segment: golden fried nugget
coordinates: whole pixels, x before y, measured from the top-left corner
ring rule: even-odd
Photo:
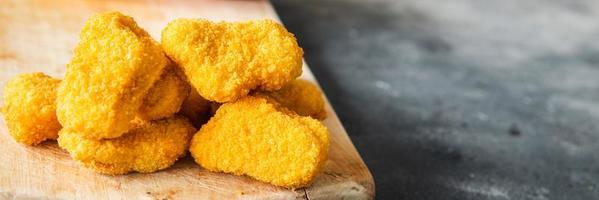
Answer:
[[[192,87],[188,96],[183,103],[181,107],[180,114],[187,117],[194,125],[197,129],[208,120],[209,116],[210,105],[210,101],[205,99]]]
[[[84,166],[93,170],[99,173],[112,175],[123,174],[134,171],[144,173],[148,173],[167,168],[173,164],[179,158],[185,155],[190,140],[195,130],[191,123],[183,117],[176,116],[166,119],[148,122],[146,121],[134,121],[135,127],[121,137],[113,139],[94,140],[85,138],[78,134],[66,129],[60,130],[58,141],[60,147],[68,151],[72,158],[83,164]]]
[[[262,91],[256,92],[255,96],[260,96],[275,101],[286,108],[302,116],[309,116],[323,121],[326,117],[326,111],[324,108],[324,100],[320,90],[319,90],[317,86],[306,80],[297,79],[293,81],[279,90],[275,91]]]
[[[151,38],[146,31],[140,28],[132,18],[117,12],[109,12],[94,16],[87,21],[80,35],[80,41],[74,52],[73,58],[68,65],[66,75],[58,90],[57,103],[57,113],[58,119],[64,127],[87,138],[98,139],[119,137],[133,127],[131,123],[143,102],[144,97],[155,81],[159,79],[160,75],[167,63],[167,59],[158,43]]]
[[[235,102],[223,104],[218,110],[215,116],[210,119],[193,137],[190,150],[196,162],[208,170],[212,171],[232,173],[238,175],[247,175],[261,181],[288,188],[297,188],[309,185],[317,174],[327,159],[329,144],[329,134],[327,128],[318,121],[309,117],[299,116],[291,112],[281,110],[274,104],[269,103],[266,99],[248,96]]]
[[[250,90],[259,88],[265,90],[276,90],[298,77],[302,72],[302,60],[303,52],[296,41],[294,35],[290,33],[281,25],[271,20],[262,20],[236,23],[226,22],[216,23],[199,19],[178,19],[169,23],[162,33],[162,45],[167,55],[182,67],[192,86],[196,88],[201,96],[211,101],[224,102],[233,101],[248,94]]]
[[[52,139],[56,139],[61,126],[57,120],[56,115],[56,107],[55,103],[56,97],[56,90],[61,81],[50,77],[42,73],[31,73],[29,74],[22,74],[8,81],[4,89],[4,104],[2,111],[10,134],[17,142],[28,145],[35,145],[45,140]]]
[[[186,99],[190,91],[190,86],[186,81],[183,73],[179,71],[178,67],[174,65],[168,65],[158,81],[156,81],[146,96],[142,105],[140,108],[137,116],[141,119],[146,120],[154,120],[169,117],[178,112],[185,99]]]

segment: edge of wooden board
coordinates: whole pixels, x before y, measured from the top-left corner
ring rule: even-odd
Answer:
[[[343,183],[334,187],[312,187],[304,188],[307,199],[343,199],[347,197],[361,199],[375,198],[375,185],[373,177],[369,169],[368,169],[361,156],[353,144],[348,134],[329,101],[327,96],[315,77],[304,59],[303,73],[301,78],[309,80],[317,85],[323,93],[327,113],[327,117],[324,121],[327,127],[338,127],[337,133],[340,133],[341,139],[348,143],[351,148],[348,148],[347,151],[353,151],[357,157],[361,162],[361,164],[365,170],[364,180],[356,180],[356,182]],[[276,12],[269,0],[268,6],[273,17],[282,24],[284,24]],[[346,192],[343,196],[339,196],[336,192],[339,190]]]

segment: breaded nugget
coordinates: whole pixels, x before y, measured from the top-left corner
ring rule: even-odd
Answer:
[[[183,103],[181,107],[180,114],[187,117],[194,125],[197,129],[198,128],[207,121],[209,117],[210,105],[210,101],[205,99],[192,87],[188,96]]]
[[[146,94],[155,81],[159,78],[162,71],[167,64],[167,60],[158,43],[151,38],[146,31],[140,28],[132,18],[117,12],[109,12],[94,16],[87,21],[80,35],[80,41],[68,66],[64,80],[58,90],[57,103],[57,113],[58,119],[65,128],[72,130],[74,134],[79,134],[90,139],[115,138],[120,136],[132,128],[131,120],[136,116]]]
[[[259,88],[265,90],[277,90],[300,75],[302,71],[302,60],[303,52],[296,41],[294,35],[290,33],[281,25],[271,20],[262,20],[236,23],[226,22],[216,23],[199,19],[178,19],[169,23],[162,33],[162,43],[165,53],[182,67],[192,86],[196,88],[201,96],[211,101],[224,102],[233,101],[248,94],[250,90]]]
[[[156,81],[145,97],[142,105],[139,110],[138,115],[139,118],[145,120],[154,120],[169,117],[178,112],[185,99],[186,99],[190,91],[190,86],[186,81],[183,73],[179,71],[178,67],[173,64],[168,66],[167,66],[160,79]]]
[[[60,147],[68,151],[72,158],[83,164],[84,166],[93,170],[99,173],[112,175],[123,174],[134,171],[144,173],[148,173],[167,168],[173,164],[177,159],[185,155],[190,140],[195,130],[191,123],[183,117],[174,117],[150,122],[144,121],[134,121],[135,127],[120,138],[111,139],[95,140],[82,137],[82,136],[66,129],[60,130],[58,141]]]
[[[296,79],[279,90],[275,91],[264,91],[256,92],[254,96],[259,96],[264,97],[270,100],[273,100],[290,110],[302,116],[309,116],[321,120],[326,119],[326,111],[324,108],[324,100],[320,90],[319,90],[317,86],[306,80]]]
[[[28,145],[35,145],[45,140],[52,139],[56,139],[58,132],[62,127],[57,120],[56,115],[56,107],[55,103],[56,97],[56,90],[61,81],[50,77],[42,73],[29,73],[20,75],[8,81],[4,89],[4,105],[1,109],[10,134],[17,142]]]
[[[303,117],[279,108],[275,104],[269,103],[266,99],[250,96],[231,103],[225,103],[219,108],[215,116],[194,135],[190,148],[191,153],[196,162],[208,170],[212,171],[232,173],[238,175],[247,175],[261,181],[288,188],[297,188],[309,185],[322,167],[328,157],[329,137],[327,128],[318,121],[309,117]]]

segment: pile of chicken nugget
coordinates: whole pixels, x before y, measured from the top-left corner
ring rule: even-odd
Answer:
[[[67,67],[64,79],[60,80],[41,73],[22,74],[10,80],[4,88],[4,103],[2,110],[10,134],[17,142],[27,145],[36,145],[46,140],[57,140],[59,146],[67,151],[73,159],[85,167],[102,174],[117,175],[134,172],[149,173],[168,168],[189,151],[197,164],[210,171],[245,175],[261,181],[288,188],[304,187],[311,183],[327,159],[329,144],[329,132],[321,122],[326,116],[322,95],[318,88],[307,81],[296,79],[301,75],[303,52],[293,35],[281,25],[271,20],[262,20],[243,22],[215,22],[199,19],[175,19],[162,30],[161,43],[157,42],[130,17],[117,12],[108,12],[91,17],[80,32],[80,40]]]

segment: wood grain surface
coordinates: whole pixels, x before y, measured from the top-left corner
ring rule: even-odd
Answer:
[[[374,183],[371,175],[328,102],[326,106],[328,118],[322,122],[330,129],[331,141],[329,158],[322,172],[311,186],[293,191],[256,181],[247,177],[208,172],[195,163],[189,156],[179,161],[173,166],[165,170],[149,174],[133,174],[118,176],[106,176],[95,173],[80,166],[52,140],[35,147],[29,147],[17,144],[9,136],[3,120],[0,125],[0,199],[339,199],[343,198],[356,199],[372,199],[374,195]],[[20,73],[43,72],[52,76],[62,78],[65,72],[65,66],[70,59],[73,48],[78,41],[78,34],[85,20],[95,13],[112,10],[120,11],[131,16],[158,41],[163,27],[171,20],[182,17],[234,21],[265,18],[279,19],[268,1],[65,1],[24,1],[0,0],[0,87],[4,87],[8,79]],[[309,68],[305,64],[302,78],[316,82]]]

